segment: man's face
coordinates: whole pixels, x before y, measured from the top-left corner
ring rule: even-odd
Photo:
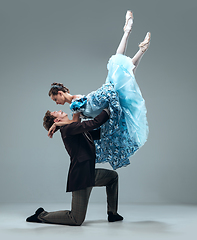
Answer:
[[[61,121],[70,120],[68,118],[68,114],[64,113],[64,112],[60,110],[58,111],[51,112],[51,115],[57,118],[57,120]]]

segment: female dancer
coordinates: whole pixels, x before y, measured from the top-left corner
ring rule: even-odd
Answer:
[[[133,15],[131,11],[127,11],[126,16],[126,20],[124,28],[124,33],[115,55],[111,57],[107,65],[108,71],[108,75],[105,84],[97,90],[90,93],[86,96],[78,95],[71,95],[68,88],[59,83],[53,83],[49,92],[51,99],[57,103],[64,105],[66,102],[70,104],[70,108],[74,114],[79,113],[88,118],[96,117],[104,108],[108,107],[110,111],[110,120],[105,123],[101,128],[101,140],[96,142],[97,162],[109,162],[114,170],[130,163],[128,158],[136,152],[146,142],[148,134],[148,126],[146,116],[146,110],[145,103],[135,79],[134,72],[145,51],[147,50],[150,43],[150,33],[148,32],[145,37],[144,41],[139,44],[139,50],[132,59],[124,55],[127,46],[127,42],[133,25]],[[56,126],[52,126],[49,131],[48,136],[52,137],[54,131]]]

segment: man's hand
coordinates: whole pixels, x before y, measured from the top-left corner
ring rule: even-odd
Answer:
[[[107,108],[106,108],[102,110],[106,111],[109,116],[110,116],[110,110]]]

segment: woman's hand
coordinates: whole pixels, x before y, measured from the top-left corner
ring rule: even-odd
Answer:
[[[48,132],[48,137],[52,138],[57,126],[55,122],[51,127]]]
[[[60,128],[56,129],[58,127],[64,126],[64,125],[69,123],[67,122],[55,122],[51,127],[48,132],[48,135],[51,139],[53,136],[53,135],[56,131],[57,130]]]

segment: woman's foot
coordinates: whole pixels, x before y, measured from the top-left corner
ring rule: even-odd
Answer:
[[[145,35],[144,41],[139,44],[139,46],[140,50],[144,53],[148,48],[150,44],[151,33],[149,32],[147,32],[146,37]]]
[[[125,24],[123,29],[124,31],[125,32],[129,32],[127,33],[131,32],[133,23],[133,13],[131,11],[127,11],[126,15],[125,19],[126,18]]]

